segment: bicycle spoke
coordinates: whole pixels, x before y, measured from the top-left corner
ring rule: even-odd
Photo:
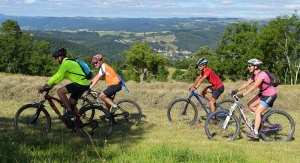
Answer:
[[[131,100],[127,99],[128,100],[122,100],[117,102],[117,106],[120,108],[114,113],[114,118],[117,124],[120,123],[122,123],[127,124],[131,126],[132,125],[138,125],[140,122],[142,117],[142,113],[140,108],[138,104]]]
[[[295,125],[293,120],[291,117],[291,116],[284,112],[279,110],[277,110],[270,113],[265,113],[267,114],[263,117],[263,121],[262,125],[261,130],[265,130],[261,133],[262,138],[266,141],[290,141],[294,133],[295,129]]]
[[[50,130],[51,126],[51,122],[49,114],[44,111],[46,110],[41,110],[37,118],[36,111],[37,113],[37,107],[34,105],[29,104],[31,105],[26,105],[20,108],[17,112],[14,118],[14,126],[16,131],[25,138],[29,137],[33,138],[46,136],[47,134]]]
[[[227,119],[228,114],[228,110],[219,110],[215,112],[208,117],[205,123],[205,131],[209,139],[216,140],[226,139],[227,141],[231,141],[235,139],[237,136],[238,135],[240,126],[239,125],[239,121],[237,117],[233,114],[232,117],[230,117],[229,121],[223,127],[226,117]],[[215,117],[215,119],[212,118]]]
[[[112,122],[111,118],[108,113],[103,107],[99,106],[88,106],[80,109],[79,113],[83,116],[80,118],[81,122],[75,122],[80,125],[77,127],[76,132],[79,136],[85,139],[94,138],[99,139],[103,139],[107,138],[110,134],[112,130]]]
[[[172,102],[168,108],[167,113],[168,118],[170,122],[175,123],[179,123],[188,124],[189,126],[193,125],[196,121],[198,116],[198,111],[194,103],[190,102],[186,99],[178,99],[173,102]]]

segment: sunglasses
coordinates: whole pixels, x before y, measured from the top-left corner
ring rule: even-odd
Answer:
[[[94,65],[98,64],[98,62],[93,62]]]
[[[55,56],[55,60],[59,57],[58,55],[56,58]]]

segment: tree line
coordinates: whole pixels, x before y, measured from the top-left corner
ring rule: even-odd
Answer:
[[[91,62],[91,56],[82,55],[78,55],[85,46],[78,44],[78,47],[73,47],[74,44],[70,44],[64,43],[54,38],[48,38],[49,42],[48,42],[41,38],[36,39],[27,32],[22,32],[17,22],[12,20],[3,21],[0,31],[0,51],[2,55],[0,62],[0,72],[17,73],[29,75],[47,76],[51,76],[57,71],[58,67],[51,55],[50,49],[52,48],[52,53],[57,48],[63,47],[67,48],[67,56],[82,59],[92,67]],[[144,81],[158,80],[159,81],[167,81],[168,72],[165,67],[168,61],[163,56],[152,53],[154,49],[150,46],[148,46],[146,42],[137,42],[129,48],[131,49],[125,51],[120,54],[123,58],[112,62],[106,57],[104,61],[112,64],[118,72],[125,75],[127,80]],[[57,47],[50,47],[50,41]],[[95,51],[91,51],[92,55],[96,55]],[[74,49],[79,51],[73,51],[69,49]],[[97,70],[95,70],[96,74]]]
[[[200,47],[198,52],[191,54],[191,63],[196,63],[197,59],[203,57],[207,58],[209,61],[209,66],[224,80],[230,80],[232,81],[243,80],[250,75],[247,69],[247,61],[252,58],[259,58],[263,63],[263,69],[266,69],[274,73],[280,79],[282,84],[299,84],[298,76],[300,68],[300,25],[299,16],[296,11],[292,16],[285,15],[278,16],[262,26],[257,21],[251,24],[246,22],[238,23],[234,23],[226,28],[226,30],[222,35],[216,49],[216,53],[212,52],[211,48],[207,47]],[[194,65],[187,67],[188,71],[183,73],[178,69],[175,76],[173,78],[183,81],[187,81],[188,77],[192,75],[195,80],[197,72],[194,71]],[[186,61],[182,60],[181,59],[182,65],[186,65]],[[173,66],[181,65],[178,63]]]
[[[208,66],[212,68],[224,80],[229,80],[234,81],[239,80],[243,80],[250,74],[247,70],[247,61],[251,58],[257,58],[263,61],[263,69],[267,69],[277,75],[283,84],[298,84],[298,77],[300,65],[299,55],[300,27],[299,17],[296,12],[290,16],[286,15],[278,16],[265,24],[261,25],[257,22],[251,24],[247,22],[238,23],[234,23],[228,26],[220,39],[215,52],[208,46],[201,46],[197,52],[190,54],[188,59],[179,59],[173,62],[160,55],[153,53],[153,47],[144,42],[136,41],[134,45],[120,53],[119,52],[120,59],[106,60],[118,71],[124,75],[126,80],[145,81],[167,81],[168,72],[166,66],[178,68],[172,76],[175,81],[193,82],[199,73],[199,70],[195,69],[195,65],[198,59],[203,57],[209,60]],[[3,21],[0,31],[0,51],[2,55],[0,62],[0,71],[11,73],[19,73],[31,75],[36,75],[51,76],[57,69],[57,65],[51,57],[50,49],[52,48],[50,43],[40,38],[35,40],[28,32],[22,32],[17,22],[12,20]],[[90,56],[80,56],[90,64]],[[68,55],[73,55],[78,56],[76,52],[71,50]],[[61,47],[65,45],[55,45]],[[210,37],[209,33],[206,37]]]

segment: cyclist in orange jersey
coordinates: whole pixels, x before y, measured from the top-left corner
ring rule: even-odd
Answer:
[[[95,66],[95,67],[99,69],[99,73],[94,77],[90,83],[90,88],[92,88],[100,79],[102,77],[104,78],[108,88],[103,91],[100,95],[99,98],[105,102],[106,108],[109,111],[110,106],[112,106],[112,109],[110,113],[113,114],[118,108],[118,106],[112,101],[110,97],[115,94],[116,94],[116,92],[120,91],[122,87],[121,82],[117,74],[113,69],[112,67],[111,67],[107,64],[103,62],[102,57],[101,55],[95,55],[94,57],[93,55],[92,61]]]

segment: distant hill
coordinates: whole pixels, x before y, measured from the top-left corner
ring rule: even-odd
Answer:
[[[62,45],[81,55],[92,55],[100,53],[113,60],[121,57],[118,55],[126,50],[137,41],[146,41],[151,46],[162,54],[166,54],[171,59],[175,59],[179,57],[183,58],[187,55],[185,52],[197,52],[201,46],[209,46],[214,51],[226,28],[233,23],[247,22],[250,23],[257,21],[262,25],[269,22],[269,20],[257,20],[233,18],[207,18],[203,17],[191,18],[108,18],[104,17],[100,18],[92,17],[32,17],[10,16],[0,14],[0,21],[1,23],[9,19],[17,21],[20,26],[22,31],[29,31],[37,40],[45,40],[51,43],[51,51],[56,48]],[[183,52],[186,54],[178,54],[178,52]]]
[[[175,30],[184,29],[205,30],[224,30],[226,26],[227,26],[234,22],[240,22],[244,21],[251,22],[257,21],[264,22],[268,20],[254,20],[235,18],[207,18],[203,17],[191,18],[109,18],[103,17],[99,18],[95,17],[32,17],[10,16],[0,14],[0,21],[1,23],[9,19],[17,21],[21,27],[22,30],[86,30],[93,31],[106,30],[119,31],[144,32],[151,32]]]

